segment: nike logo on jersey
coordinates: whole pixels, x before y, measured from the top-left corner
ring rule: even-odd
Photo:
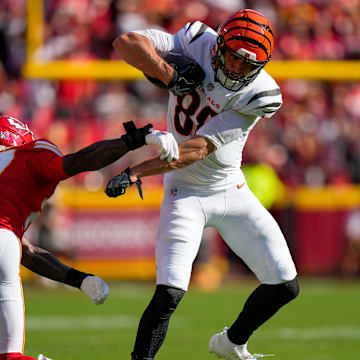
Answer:
[[[237,189],[241,189],[245,184],[246,183],[241,183],[243,184],[237,185]]]

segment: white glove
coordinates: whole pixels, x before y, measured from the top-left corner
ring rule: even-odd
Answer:
[[[177,142],[172,134],[165,131],[151,130],[150,129],[150,133],[145,136],[145,140],[147,145],[156,145],[161,147],[160,152],[161,154],[160,159],[163,160],[166,158],[168,162],[172,161],[179,158],[179,151]]]
[[[110,290],[107,284],[100,278],[96,276],[95,276],[90,275],[85,278],[84,279],[80,287],[80,290],[86,294],[94,303],[98,305],[103,303],[108,296],[110,292]]]

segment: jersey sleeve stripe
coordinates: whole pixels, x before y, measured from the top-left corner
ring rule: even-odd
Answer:
[[[268,110],[270,111],[266,110],[263,110],[263,113],[270,114],[272,114],[276,112],[278,110]]]
[[[264,108],[273,107],[277,109],[283,104],[281,103],[269,103],[271,104],[267,104],[262,106],[256,107],[257,109]]]
[[[191,22],[185,32],[185,35],[187,33],[195,22]]]
[[[202,24],[200,28],[196,34],[189,43],[190,44],[195,41],[205,32],[208,27],[207,25],[203,24]]]
[[[63,156],[62,152],[56,145],[46,142],[36,142],[34,148],[40,148],[49,150],[53,152],[59,156]]]
[[[35,145],[41,144],[42,145],[47,145],[51,147],[55,148],[62,153],[61,149],[55,144],[51,142],[44,140],[36,140]]]
[[[261,92],[255,95],[248,101],[247,105],[251,103],[253,101],[262,97],[269,96],[274,96],[279,95],[281,94],[281,90],[279,88],[277,89],[269,90]]]

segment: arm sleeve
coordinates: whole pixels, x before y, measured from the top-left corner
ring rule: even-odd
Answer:
[[[256,123],[259,118],[256,116],[244,115],[234,110],[230,110],[221,113],[211,118],[197,131],[197,135],[204,137],[208,139],[215,145],[216,149],[218,149],[224,145],[238,139],[246,138],[249,132]]]
[[[29,160],[28,163],[29,168],[33,175],[39,183],[57,182],[69,178],[69,176],[64,172],[63,167],[63,156],[60,156],[51,151],[47,150],[43,150],[35,153]]]
[[[181,48],[180,43],[176,34],[174,35],[165,32],[157,29],[148,29],[146,30],[133,31],[133,32],[146,37],[150,39],[159,53],[177,52],[177,53],[181,52]]]
[[[194,22],[190,22],[186,24],[175,34],[171,34],[157,29],[153,29],[133,31],[133,32],[143,36],[145,36],[151,40],[157,50],[159,54],[173,52],[179,54],[184,54],[188,56],[192,57],[194,51],[194,47],[198,47],[196,40],[205,33],[212,31],[208,26],[198,21]]]

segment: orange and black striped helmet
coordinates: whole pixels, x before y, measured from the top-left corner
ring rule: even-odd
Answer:
[[[260,71],[266,64],[270,60],[273,47],[273,33],[270,24],[263,14],[251,9],[244,9],[231,15],[219,26],[217,40],[214,46],[213,51],[212,63],[215,73],[217,79],[225,88],[236,91],[253,81]],[[226,69],[224,55],[226,51],[231,52],[233,56],[238,57],[243,61],[253,65],[249,73],[243,76],[231,72]]]

